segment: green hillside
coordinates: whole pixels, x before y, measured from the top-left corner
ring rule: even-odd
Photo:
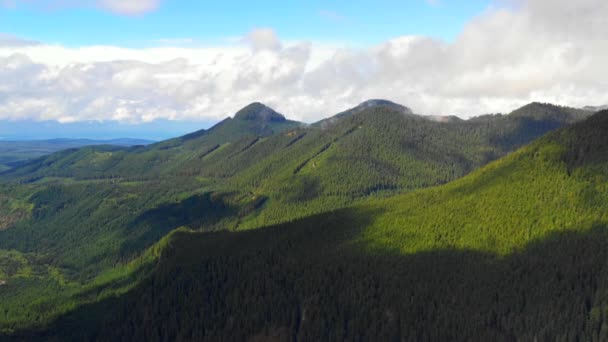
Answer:
[[[172,230],[181,226],[206,230],[255,228],[342,207],[369,195],[392,194],[445,183],[458,178],[559,125],[564,125],[577,119],[578,112],[565,108],[547,105],[533,104],[518,111],[519,115],[497,116],[447,124],[425,119],[382,102],[372,107],[367,103],[323,128],[304,128],[259,103],[251,105],[211,129],[147,147],[124,149],[112,147],[90,147],[60,152],[4,174],[5,179],[21,185],[16,199],[27,204],[29,211],[21,211],[12,228],[0,233],[0,248],[52,256],[54,264],[73,273],[94,275],[105,267],[129,260]]]
[[[367,102],[335,117],[310,126],[286,131],[280,134],[261,139],[253,138],[243,139],[220,147],[200,159],[191,158],[173,168],[175,174],[182,176],[194,175],[221,183],[225,188],[247,190],[255,196],[264,196],[267,200],[261,213],[240,223],[241,229],[282,222],[286,215],[301,217],[333,207],[338,208],[355,200],[372,195],[384,196],[446,183],[462,176],[524,145],[550,131],[582,119],[590,113],[571,109],[543,104],[532,104],[508,115],[445,123],[428,120],[414,114],[396,104],[376,100],[371,104]]]
[[[176,233],[164,249],[151,277],[123,295],[80,308],[56,321],[43,337],[112,340],[224,340],[228,341],[261,340],[285,341],[298,340],[476,340],[601,341],[608,338],[608,253],[608,136],[608,110],[570,128],[557,131],[508,156],[450,184],[385,199],[369,199],[354,206],[263,229],[244,232]],[[16,336],[34,338],[41,337],[34,330]]]
[[[282,234],[268,233],[285,228],[288,239],[293,224],[307,228],[316,225],[339,235],[328,240],[328,252],[341,260],[332,243],[351,246],[353,257],[368,259],[360,250],[383,255],[388,251],[410,253],[441,248],[465,248],[485,252],[497,252],[484,247],[493,237],[484,238],[479,247],[458,242],[454,232],[459,226],[441,224],[454,220],[443,212],[414,206],[447,197],[445,191],[453,191],[456,198],[472,202],[476,195],[465,196],[454,189],[478,176],[478,172],[461,181],[431,190],[409,193],[414,190],[444,184],[457,179],[550,131],[584,118],[589,113],[545,104],[531,104],[509,115],[493,115],[462,121],[439,122],[415,115],[397,105],[381,101],[356,107],[322,124],[306,126],[286,119],[266,106],[253,104],[210,129],[149,146],[132,148],[92,147],[60,152],[2,174],[0,213],[4,214],[0,227],[0,330],[7,332],[48,324],[54,317],[86,303],[105,305],[105,299],[124,294],[149,274],[158,246],[169,233],[180,227],[198,231],[236,231],[280,224],[285,226],[240,235],[272,240]],[[506,234],[510,240],[500,241],[498,252],[505,254],[515,246],[524,246],[528,240]],[[468,207],[464,208],[454,199],[454,213],[476,213]],[[420,210],[417,221],[409,222],[403,211]],[[465,227],[465,239],[478,233],[481,227]],[[322,233],[308,242],[323,247]],[[232,239],[217,241],[232,250]],[[180,233],[169,245],[181,246]],[[407,239],[409,233],[422,235],[419,239]],[[513,155],[493,166],[509,163]],[[193,262],[206,259],[192,254]],[[414,228],[424,222],[425,232]],[[522,185],[520,196],[525,196],[526,185]],[[198,241],[207,237],[197,235],[191,240]],[[217,233],[219,237],[233,236],[227,233]],[[303,260],[286,258],[294,261],[293,267]],[[487,207],[478,207],[479,213],[484,213]],[[520,171],[527,177],[534,172]],[[402,202],[414,204],[405,208]]]

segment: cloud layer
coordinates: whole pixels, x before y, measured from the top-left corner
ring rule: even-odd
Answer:
[[[402,36],[365,49],[355,49],[309,42],[282,42],[273,30],[267,29],[254,30],[232,45],[213,47],[192,47],[140,49],[95,46],[76,48],[40,44],[0,34],[0,119],[29,119],[69,121],[91,120],[148,121],[161,118],[215,120],[231,114],[249,102],[262,101],[293,118],[312,122],[370,98],[386,98],[405,104],[419,113],[467,116],[493,112],[505,112],[532,101],[544,101],[573,106],[608,104],[608,25],[608,2],[593,0],[510,0],[494,6],[469,22],[454,42],[446,42],[423,36]],[[123,13],[134,14],[157,2],[133,1],[131,5],[120,9]],[[105,0],[107,5],[124,3],[116,0]]]

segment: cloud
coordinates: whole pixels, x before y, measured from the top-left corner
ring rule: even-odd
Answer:
[[[125,15],[139,15],[147,13],[156,10],[160,4],[160,0],[98,0],[97,5],[101,8],[107,10],[114,13]]]
[[[279,39],[274,30],[267,28],[262,28],[260,29],[256,29],[252,31],[244,37],[243,41],[249,44],[254,51],[268,50],[275,51],[280,50],[282,45]]]
[[[506,112],[532,101],[543,101],[573,106],[608,103],[608,63],[608,27],[602,24],[608,15],[608,3],[591,0],[536,0],[522,1],[511,0],[490,8],[469,22],[452,43],[422,36],[401,36],[367,48],[355,49],[337,45],[330,46],[316,42],[283,41],[270,29],[254,30],[229,45],[218,46],[172,45],[170,40],[156,48],[137,49],[103,46],[70,48],[56,45],[0,44],[0,119],[51,119],[65,122],[87,120],[119,120],[125,122],[143,122],[162,118],[177,120],[218,120],[235,112],[241,107],[253,101],[263,101],[292,118],[310,122],[323,118],[370,98],[386,98],[403,104],[422,114],[454,114],[465,117],[487,113]]]
[[[160,0],[0,0],[0,7],[9,8],[17,8],[21,5],[35,6],[39,8],[56,10],[75,7],[79,8],[98,8],[110,12],[121,15],[135,16],[145,14],[156,10],[160,5]]]
[[[0,47],[24,47],[37,45],[41,44],[38,42],[20,38],[13,35],[8,34],[0,33]]]
[[[160,45],[163,46],[187,46],[192,45],[197,43],[197,40],[192,38],[163,38],[159,39],[156,39],[151,41],[151,43],[155,43]]]

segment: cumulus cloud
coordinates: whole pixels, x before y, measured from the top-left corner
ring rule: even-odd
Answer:
[[[591,0],[507,0],[471,20],[452,43],[422,36],[402,36],[365,49],[325,45],[315,42],[284,42],[270,29],[254,30],[230,46],[204,47],[162,47],[145,49],[94,46],[75,48],[41,44],[3,44],[0,35],[0,119],[52,119],[65,122],[84,120],[117,120],[131,122],[153,121],[158,118],[216,120],[231,114],[249,102],[263,101],[292,118],[310,122],[323,118],[370,98],[386,98],[406,105],[418,113],[467,116],[508,111],[532,101],[543,101],[572,106],[608,104],[608,63],[608,26],[602,25],[608,16],[608,3]]]
[[[267,28],[263,28],[254,30],[247,34],[243,41],[247,43],[251,46],[254,51],[267,50],[276,51],[280,49],[282,44],[273,29]]]

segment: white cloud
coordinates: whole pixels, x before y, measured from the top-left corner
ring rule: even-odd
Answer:
[[[98,0],[97,3],[101,8],[118,14],[129,15],[138,15],[150,12],[156,10],[160,4],[160,0]]]
[[[13,35],[0,33],[0,47],[8,46],[15,47],[24,47],[38,45],[41,43],[17,37]]]
[[[141,15],[156,10],[160,5],[160,0],[0,0],[0,7],[9,8],[18,8],[21,4],[34,5],[46,9],[56,9],[76,7],[96,7],[106,11],[121,15]]]
[[[140,49],[100,46],[73,48],[44,44],[15,44],[18,38],[0,39],[0,119],[54,119],[64,121],[113,119],[132,122],[150,121],[158,118],[219,120],[251,102],[262,101],[293,118],[310,122],[325,117],[370,98],[386,98],[407,105],[422,114],[456,114],[464,117],[494,112],[506,112],[532,101],[544,101],[573,106],[608,103],[608,63],[608,26],[601,25],[608,16],[608,3],[591,0],[568,1],[564,0],[510,0],[506,6],[495,6],[469,22],[454,42],[446,42],[422,36],[397,37],[376,46],[356,49],[313,42],[282,42],[271,29],[254,30],[231,45],[210,47],[183,46]]]
[[[266,50],[270,50],[275,51],[281,49],[281,42],[276,34],[273,29],[265,28],[260,29],[256,29],[247,34],[243,41],[247,43],[251,46],[254,51]]]

